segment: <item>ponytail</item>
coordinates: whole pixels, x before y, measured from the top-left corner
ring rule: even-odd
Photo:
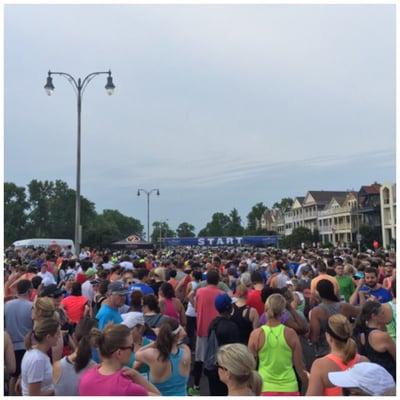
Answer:
[[[251,390],[255,396],[259,396],[261,392],[262,388],[263,381],[260,375],[257,371],[253,370],[251,373],[249,381],[249,386]]]
[[[92,355],[91,344],[91,331],[97,324],[97,320],[92,318],[83,318],[76,327],[75,332],[75,337],[78,344],[76,356],[74,364],[74,368],[77,373],[87,366],[90,360]]]
[[[173,334],[179,326],[178,322],[174,319],[170,318],[161,324],[160,329],[155,342],[155,345],[160,354],[159,355],[158,359],[162,361],[166,361],[171,353],[172,347],[176,338],[176,334]]]
[[[104,337],[103,334],[101,330],[97,328],[92,328],[90,332],[90,338],[96,348],[101,348],[104,341]]]
[[[350,323],[343,315],[339,314],[333,314],[328,320],[326,331],[331,337],[334,341],[337,348],[341,350],[344,354],[343,363],[348,364],[355,356],[357,351],[357,347],[356,343],[352,337],[352,328]]]
[[[34,331],[32,330],[26,334],[24,339],[24,343],[26,350],[30,350],[32,347],[32,336],[34,335]]]
[[[377,314],[378,313],[381,306],[380,302],[374,301],[367,301],[363,306],[359,315],[356,321],[354,331],[357,335],[365,331],[366,324],[368,320],[372,317],[373,314]]]
[[[351,360],[353,360],[356,355],[357,351],[357,347],[356,343],[353,338],[349,337],[343,348],[344,355],[344,359],[343,360],[344,364],[348,364]]]
[[[87,366],[91,358],[92,354],[92,352],[90,342],[90,337],[86,336],[79,341],[78,349],[77,347],[77,352],[74,364],[74,368],[77,373],[78,373]]]

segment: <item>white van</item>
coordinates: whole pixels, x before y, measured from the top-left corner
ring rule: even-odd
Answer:
[[[47,250],[49,247],[58,246],[62,250],[67,249],[68,246],[71,246],[71,251],[75,256],[75,249],[74,242],[69,239],[50,239],[44,238],[42,239],[38,238],[33,239],[28,239],[16,241],[13,244],[16,249],[21,248],[26,248],[32,246],[36,248],[41,247]]]

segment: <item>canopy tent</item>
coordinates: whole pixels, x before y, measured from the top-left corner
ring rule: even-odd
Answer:
[[[131,235],[126,238],[122,240],[118,241],[112,243],[112,245],[116,247],[135,248],[153,248],[153,244],[148,242],[141,239],[139,235]]]

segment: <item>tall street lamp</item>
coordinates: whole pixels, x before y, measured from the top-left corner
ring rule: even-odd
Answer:
[[[137,196],[140,196],[141,191],[147,195],[147,241],[150,242],[150,227],[149,229],[150,223],[150,195],[155,192],[157,195],[158,197],[160,194],[159,189],[156,188],[149,191],[139,188],[137,192]]]
[[[52,94],[55,88],[52,81],[52,75],[59,75],[65,77],[71,84],[77,96],[77,164],[76,179],[75,224],[75,245],[77,254],[80,254],[80,246],[82,234],[80,223],[80,192],[81,158],[81,113],[82,97],[85,89],[89,83],[96,75],[108,74],[106,86],[104,87],[109,95],[113,94],[115,87],[112,80],[111,71],[94,72],[89,74],[81,81],[81,77],[77,80],[69,74],[64,72],[54,72],[48,71],[47,81],[44,88],[49,96]]]

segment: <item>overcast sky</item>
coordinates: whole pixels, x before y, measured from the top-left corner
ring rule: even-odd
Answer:
[[[216,211],[229,213],[236,206],[244,223],[252,205],[261,201],[270,206],[283,197],[304,196],[308,190],[358,190],[361,185],[395,180],[395,5],[185,5],[121,5],[117,6],[83,5],[15,5],[5,7],[5,181],[25,186],[33,179],[63,180],[75,189],[76,165],[76,96],[67,80],[54,76],[55,93],[49,98],[43,90],[48,70],[67,72],[81,78],[91,72],[111,69],[116,87],[115,96],[108,96],[104,88],[106,76],[95,77],[84,93],[82,119],[82,194],[96,204],[96,210],[115,209],[139,219],[146,228],[146,199],[135,195],[138,188],[159,188],[161,197],[151,196],[151,220],[168,220],[172,229],[185,220],[201,230]]]

